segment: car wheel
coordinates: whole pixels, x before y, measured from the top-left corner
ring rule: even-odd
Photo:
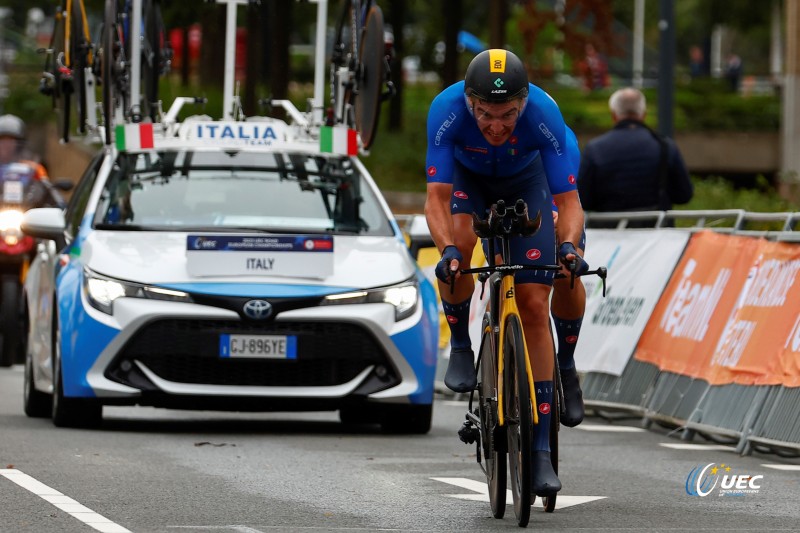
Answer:
[[[27,354],[25,359],[24,378],[24,412],[28,417],[39,418],[46,418],[51,416],[52,406],[52,400],[49,394],[38,391],[35,386],[35,382],[33,374],[33,363],[31,355]]]
[[[385,407],[382,414],[381,425],[382,429],[385,433],[402,434],[427,434],[431,428],[433,404],[427,405],[398,405]]]
[[[0,347],[0,367],[7,367],[15,364],[19,334],[19,285],[16,276],[3,276],[0,288],[0,335],[2,335],[2,344]]]
[[[52,406],[52,419],[55,426],[60,427],[77,427],[86,428],[99,426],[102,420],[102,405],[94,400],[79,398],[68,398],[64,396],[63,377],[61,365],[60,342],[60,331],[57,325],[57,318],[54,318],[53,353],[53,383]]]

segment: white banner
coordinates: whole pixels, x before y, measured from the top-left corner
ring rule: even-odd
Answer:
[[[192,276],[279,276],[323,279],[333,274],[334,266],[333,237],[326,235],[288,235],[274,236],[252,235],[209,235],[187,235],[187,271]]]
[[[607,293],[603,299],[601,280],[593,275],[582,278],[586,289],[586,310],[575,354],[576,367],[581,372],[601,372],[620,376],[634,350],[650,316],[684,250],[690,235],[688,231],[668,229],[654,230],[610,230],[588,229],[586,258],[592,269],[603,266],[608,268]]]

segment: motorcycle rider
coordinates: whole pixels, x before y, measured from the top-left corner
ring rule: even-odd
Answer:
[[[5,197],[6,193],[2,185],[13,176],[13,180],[22,182],[25,188],[25,198],[13,200],[18,203],[24,203],[30,207],[39,207],[45,205],[63,205],[63,200],[55,189],[50,186],[46,169],[39,163],[27,157],[25,153],[26,127],[24,121],[17,116],[12,114],[0,115],[0,192],[3,196],[2,203],[7,203],[10,199]]]

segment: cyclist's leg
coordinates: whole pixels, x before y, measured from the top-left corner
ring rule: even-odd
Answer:
[[[521,271],[516,276],[516,299],[523,323],[524,332],[534,377],[534,386],[539,422],[533,427],[532,454],[532,491],[539,496],[551,495],[561,489],[561,484],[552,467],[549,446],[551,406],[553,399],[554,352],[549,320],[549,298],[552,287],[553,273],[548,271]],[[511,261],[515,264],[555,264],[554,224],[550,212],[552,201],[546,185],[544,172],[540,162],[532,165],[524,174],[522,180],[516,180],[515,195],[507,195],[506,201],[513,201],[522,197],[527,203],[530,216],[534,216],[537,211],[543,213],[541,229],[531,237],[513,239],[511,245]]]
[[[575,279],[573,288],[569,278],[562,278],[554,281],[554,288],[551,304],[551,310],[558,345],[557,356],[564,394],[565,410],[560,422],[569,427],[574,427],[582,422],[584,415],[584,407],[580,385],[574,360],[574,352],[579,335],[585,310],[585,289],[579,277]],[[582,256],[585,249],[585,231],[577,249]]]
[[[439,287],[443,308],[451,334],[451,352],[444,380],[447,387],[457,392],[467,392],[474,389],[477,383],[474,364],[475,360],[469,333],[470,303],[474,290],[474,281],[472,276],[459,276],[452,295],[448,285],[439,280]],[[467,268],[470,264],[477,237],[472,230],[471,212],[483,213],[485,209],[483,197],[474,177],[460,165],[456,164],[454,173],[453,192],[450,203],[453,220],[455,244],[463,257],[463,268]]]

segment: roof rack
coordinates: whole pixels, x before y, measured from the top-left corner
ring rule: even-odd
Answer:
[[[360,134],[342,124],[331,126],[326,125],[323,102],[326,64],[326,32],[328,0],[304,0],[317,4],[317,26],[316,30],[314,88],[313,96],[309,101],[309,111],[301,112],[289,99],[261,100],[272,108],[282,108],[286,113],[288,120],[262,116],[245,117],[235,82],[236,45],[235,40],[238,6],[247,5],[255,0],[212,0],[226,6],[225,60],[223,87],[223,116],[218,121],[207,115],[190,116],[179,122],[178,116],[185,105],[206,103],[205,98],[180,96],[175,98],[166,113],[160,112],[161,121],[152,123],[127,121],[114,127],[114,147],[121,151],[138,151],[156,148],[181,147],[217,147],[273,150],[277,147],[308,152],[328,152],[349,155],[366,154]],[[140,55],[132,50],[131,79],[135,79],[139,69]],[[133,0],[133,23],[136,28],[136,17],[141,18],[141,0]],[[138,83],[131,83],[131,101],[139,101]],[[104,126],[97,126],[96,131],[101,140],[104,136]]]

